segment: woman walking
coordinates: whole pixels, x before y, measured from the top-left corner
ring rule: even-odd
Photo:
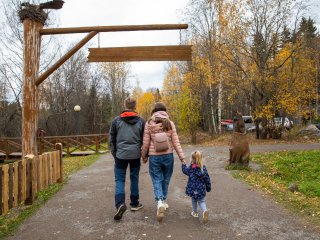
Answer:
[[[164,215],[164,211],[169,207],[167,203],[168,188],[173,171],[174,160],[173,155],[174,148],[183,164],[185,157],[181,147],[174,123],[169,118],[164,104],[160,102],[156,102],[154,107],[151,118],[146,122],[143,139],[142,153],[143,162],[146,163],[149,156],[149,172],[153,185],[154,193],[154,197],[157,203],[157,221],[162,222]]]

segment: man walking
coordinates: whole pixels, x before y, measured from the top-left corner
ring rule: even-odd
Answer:
[[[143,207],[139,200],[139,179],[141,150],[145,121],[135,112],[136,106],[136,100],[131,97],[125,98],[124,104],[125,110],[120,115],[113,119],[109,134],[109,146],[112,154],[115,160],[114,170],[115,180],[115,205],[117,209],[114,219],[116,220],[120,220],[127,209],[125,202],[125,188],[126,170],[129,164],[130,168],[130,205],[132,211],[137,211]]]

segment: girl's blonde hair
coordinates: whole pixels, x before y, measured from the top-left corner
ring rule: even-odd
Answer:
[[[202,154],[201,152],[197,150],[198,151],[193,152],[191,156],[192,156],[192,163],[196,164],[200,166],[201,171],[203,171],[203,165],[204,165],[203,161]]]

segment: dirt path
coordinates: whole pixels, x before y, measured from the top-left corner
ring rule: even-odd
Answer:
[[[227,158],[228,147],[202,147],[213,184],[213,191],[207,195],[207,204],[210,211],[209,223],[203,226],[198,220],[191,217],[191,200],[185,196],[184,191],[187,178],[181,173],[180,164],[176,160],[173,178],[171,182],[168,201],[170,207],[165,214],[165,218],[161,224],[157,222],[155,216],[156,206],[153,200],[153,193],[146,164],[141,167],[140,184],[141,201],[144,205],[143,209],[137,212],[127,211],[121,221],[116,223],[113,219],[114,210],[114,188],[113,161],[110,155],[104,155],[93,165],[71,176],[69,183],[33,216],[26,220],[14,235],[8,239],[40,240],[59,239],[123,239],[127,240],[136,239],[204,239],[219,239],[242,240],[252,239],[259,240],[281,239],[295,240],[320,239],[320,233],[316,231],[279,205],[267,197],[256,191],[252,190],[249,186],[234,179],[224,168]],[[320,148],[320,144],[310,144],[306,145],[264,145],[251,147],[251,152],[264,151],[271,151],[288,149],[305,149]],[[185,151],[188,157],[195,147],[186,146]]]

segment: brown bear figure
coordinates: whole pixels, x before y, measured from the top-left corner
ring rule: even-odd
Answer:
[[[235,117],[234,118],[234,131],[232,135],[232,138],[230,146],[230,152],[229,165],[231,165],[248,166],[250,157],[249,143],[245,134],[245,125],[242,116],[241,112],[237,112]]]

